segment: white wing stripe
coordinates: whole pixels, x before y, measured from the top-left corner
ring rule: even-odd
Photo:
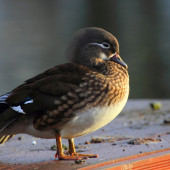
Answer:
[[[11,108],[15,111],[19,113],[26,114],[23,110],[20,105],[18,106],[11,106]],[[24,104],[34,103],[33,102],[32,98],[31,100],[25,102]]]
[[[13,110],[19,113],[26,114],[23,110],[20,105],[18,106],[10,106]]]

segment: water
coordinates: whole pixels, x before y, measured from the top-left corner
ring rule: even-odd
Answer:
[[[41,0],[17,0],[13,1],[9,0],[1,0],[0,3],[0,93],[2,94],[9,91],[14,88],[25,80],[55,65],[67,62],[64,53],[69,41],[77,29],[90,26],[95,26],[103,28],[114,34],[117,38],[120,44],[120,55],[129,66],[130,82],[130,98],[170,98],[170,38],[169,34],[170,30],[170,1],[164,0],[145,1],[141,0],[107,0],[103,1],[93,0],[70,0],[53,0],[49,1]]]

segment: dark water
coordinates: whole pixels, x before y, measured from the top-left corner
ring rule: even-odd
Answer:
[[[67,61],[64,56],[64,52],[75,31],[82,27],[95,26],[103,28],[109,31],[115,35],[119,41],[120,45],[120,54],[123,59],[129,66],[130,82],[131,89],[130,94],[131,98],[170,98],[170,1],[166,0],[109,0],[36,0],[0,0],[0,94],[7,92],[27,79],[53,66]]]

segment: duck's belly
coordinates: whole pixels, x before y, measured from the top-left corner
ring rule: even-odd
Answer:
[[[62,138],[73,138],[90,133],[104,126],[114,119],[121,111],[126,103],[127,99],[128,98],[123,98],[125,99],[120,102],[118,102],[113,105],[107,106],[98,107],[92,108],[84,112],[79,113],[75,118],[67,123],[62,129],[60,133]]]

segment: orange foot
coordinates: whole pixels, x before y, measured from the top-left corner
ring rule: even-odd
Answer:
[[[84,159],[93,158],[97,158],[99,156],[96,154],[79,154],[75,152],[76,153],[71,153],[71,156],[84,157]]]
[[[85,159],[92,158],[96,158],[99,156],[96,154],[80,154],[76,153],[74,143],[74,139],[72,138],[73,139],[68,139],[69,145],[69,149],[68,153],[72,156],[83,157]]]
[[[73,138],[69,139],[68,138],[69,144],[69,151],[67,152],[71,155],[65,155],[63,152],[61,138],[60,134],[57,134],[56,136],[57,150],[57,154],[56,152],[55,158],[59,157],[57,158],[60,160],[81,160],[91,158],[96,158],[99,156],[96,154],[80,154],[76,153],[74,144],[74,140]]]
[[[82,155],[84,154],[80,155],[77,154],[73,155],[68,155],[62,154],[58,155],[56,152],[55,158],[57,158],[57,156],[59,160],[79,160],[88,159],[89,157]]]

